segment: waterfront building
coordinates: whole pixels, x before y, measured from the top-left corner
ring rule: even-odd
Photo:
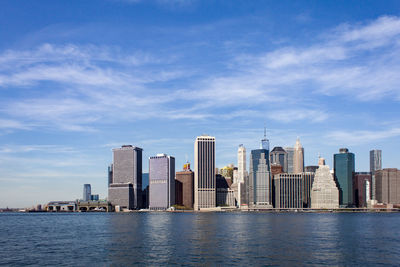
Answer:
[[[235,196],[234,195],[234,191],[231,187],[232,183],[232,180],[223,176],[217,173],[216,178],[216,205],[219,206],[228,206],[232,207],[236,206]]]
[[[376,186],[376,199],[379,203],[390,204],[400,204],[400,170],[393,168],[387,168],[380,170],[376,170],[375,174]]]
[[[339,205],[342,207],[353,207],[353,187],[352,178],[355,171],[355,158],[354,154],[349,152],[348,148],[341,148],[338,154],[334,154],[334,171],[335,179],[338,184],[339,188]]]
[[[119,206],[120,209],[137,209],[141,208],[141,202],[142,198],[141,194],[142,188],[142,149],[131,145],[123,145],[122,147],[113,149],[112,181],[108,189],[108,200],[115,206]]]
[[[305,172],[311,172],[315,173],[319,166],[309,165],[311,166],[305,166]]]
[[[152,210],[165,210],[176,204],[175,203],[175,158],[171,156],[164,154],[158,154],[149,158],[149,208]]]
[[[322,157],[319,160],[319,168],[316,170],[312,186],[311,197],[311,208],[316,209],[332,209],[339,208],[339,190],[337,186],[333,176],[330,171],[329,166],[325,165],[325,161]]]
[[[195,166],[194,197],[194,209],[199,210],[202,208],[212,208],[216,206],[216,182],[215,149],[215,138],[207,135],[203,135],[196,138],[194,149]]]
[[[382,169],[382,151],[380,150],[375,149],[370,151],[370,170],[372,177],[372,199],[376,200],[376,189],[375,172]]]
[[[275,195],[274,207],[279,209],[288,208],[303,208],[303,191],[302,174],[294,174],[283,173],[274,175],[274,197]]]
[[[108,186],[113,183],[113,164],[110,164],[108,167]]]
[[[236,181],[234,182],[240,183],[244,183],[245,177],[247,175],[246,164],[246,148],[241,144],[238,149],[238,181]]]
[[[354,205],[357,207],[367,207],[367,201],[371,199],[370,198],[372,191],[370,186],[372,181],[372,176],[370,172],[355,172],[353,178],[353,187]],[[367,185],[369,188],[369,192],[365,192],[367,191]]]
[[[83,189],[83,201],[90,201],[91,199],[91,185],[89,184],[84,184]]]
[[[285,147],[284,149],[287,153],[287,172],[290,173],[294,173],[294,158],[295,148],[291,147]]]
[[[269,170],[268,157],[268,150],[264,149],[257,149],[251,151],[250,158],[250,168],[248,188],[248,196],[249,206],[260,206],[272,207],[272,197],[271,178]]]
[[[193,194],[194,188],[194,174],[190,169],[190,164],[188,168],[185,168],[184,166],[184,170],[176,173],[176,181],[175,181],[179,188],[178,195],[177,204],[185,207],[191,209],[193,208],[194,198]]]
[[[287,152],[281,147],[274,147],[272,151],[270,153],[270,160],[271,164],[278,164],[282,166],[283,170],[283,172],[287,173],[287,166],[288,168],[287,159]]]
[[[97,194],[92,194],[90,197],[90,201],[99,201],[99,195]]]
[[[304,149],[301,144],[299,138],[297,138],[296,143],[294,148],[293,163],[293,172],[296,173],[302,173],[304,170]]]
[[[302,182],[302,196],[303,208],[311,208],[311,197],[312,187],[314,179],[315,173],[313,172],[303,172],[302,174],[301,172]]]
[[[77,203],[74,201],[52,201],[47,204],[47,211],[52,212],[72,212],[77,210]]]

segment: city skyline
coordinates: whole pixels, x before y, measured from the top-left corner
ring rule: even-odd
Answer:
[[[265,123],[271,151],[274,147],[293,147],[298,136],[304,149],[304,165],[317,165],[319,153],[333,168],[333,155],[341,148],[347,147],[356,157],[355,172],[369,171],[369,150],[382,150],[382,168],[400,168],[400,160],[396,153],[400,148],[400,122],[398,118],[400,95],[399,61],[400,49],[400,8],[397,1],[367,2],[361,6],[357,1],[313,2],[306,1],[290,2],[239,1],[235,4],[227,2],[191,1],[111,1],[70,3],[43,1],[37,3],[6,1],[0,2],[0,24],[7,25],[0,32],[0,207],[23,207],[52,200],[77,199],[82,197],[82,184],[90,184],[103,199],[107,194],[107,166],[112,162],[111,149],[130,143],[143,149],[143,172],[148,172],[148,158],[159,153],[175,156],[177,172],[187,160],[194,166],[193,140],[204,132],[216,138],[215,157],[217,168],[236,162],[238,145],[243,144],[247,151],[247,167],[251,150],[259,149]]]

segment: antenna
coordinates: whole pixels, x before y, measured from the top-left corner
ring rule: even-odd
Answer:
[[[264,122],[264,138],[266,138],[266,124]]]

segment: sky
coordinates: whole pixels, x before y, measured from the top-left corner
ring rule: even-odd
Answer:
[[[128,143],[143,148],[143,171],[148,171],[148,157],[164,152],[175,157],[178,171],[187,160],[193,164],[194,139],[204,133],[216,137],[216,161],[218,168],[237,161],[237,147],[243,143],[249,154],[252,149],[259,148],[265,125],[271,146],[294,146],[298,136],[305,150],[305,165],[316,165],[320,154],[332,168],[333,154],[344,146],[356,155],[356,171],[369,171],[369,150],[382,149],[383,167],[400,168],[400,1],[215,1],[184,0],[24,1],[0,1],[0,207],[28,207],[54,200],[74,200],[82,197],[83,184],[91,183],[92,192],[107,197],[107,167],[112,161],[112,149]]]

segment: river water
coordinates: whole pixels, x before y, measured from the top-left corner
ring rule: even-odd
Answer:
[[[238,212],[202,213],[181,213],[154,212],[123,214],[117,213],[0,213],[0,265],[71,266],[91,266],[166,265],[256,265],[281,265],[285,266],[324,265],[354,266],[359,265],[400,265],[400,213],[243,213]]]

